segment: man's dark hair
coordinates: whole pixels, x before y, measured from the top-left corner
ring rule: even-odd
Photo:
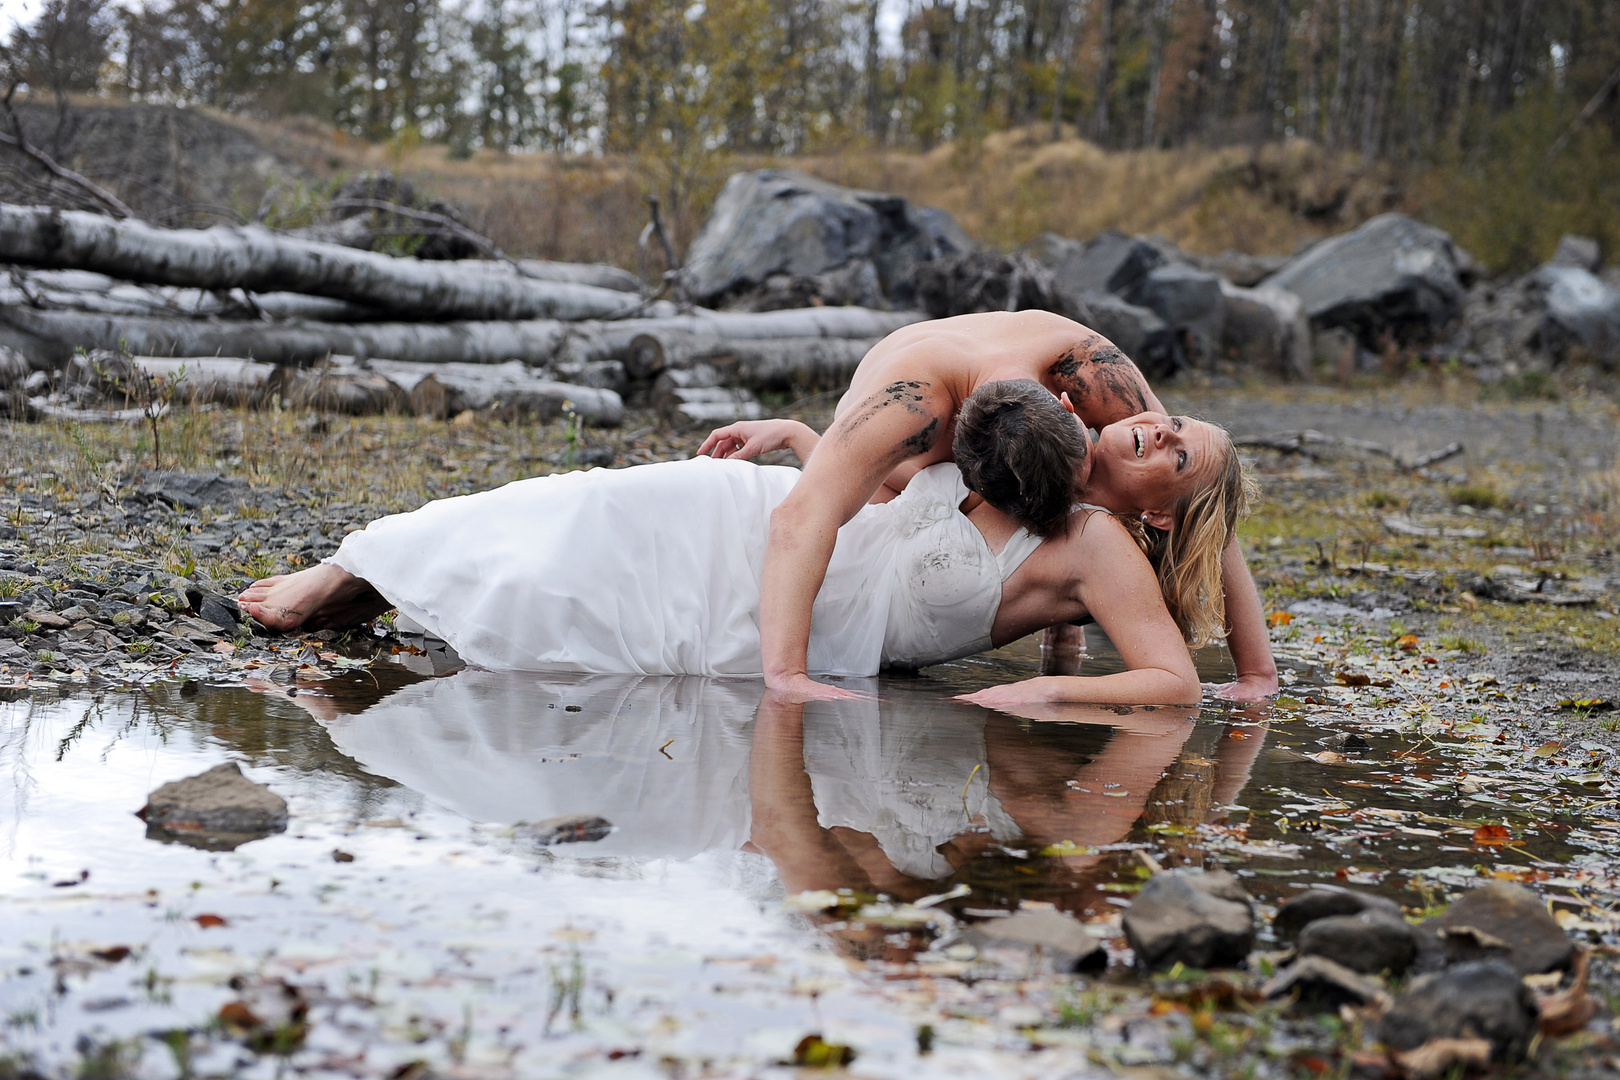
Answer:
[[[1036,535],[1045,537],[1064,534],[1075,497],[1074,475],[1088,453],[1088,442],[1075,419],[1051,392],[1033,379],[990,382],[979,387],[963,404],[956,421],[952,452],[967,487]]]

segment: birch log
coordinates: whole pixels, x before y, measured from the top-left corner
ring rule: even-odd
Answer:
[[[81,212],[0,204],[0,260],[34,267],[87,270],[131,281],[196,288],[294,292],[363,304],[418,319],[590,319],[620,313],[638,305],[637,297],[620,291],[569,282],[545,281],[521,276],[512,270],[472,273],[460,267],[391,256],[276,234],[256,225],[220,226],[204,230],[173,230]]]
[[[632,340],[642,333],[692,333],[691,326],[706,327],[702,334],[749,342],[777,337],[872,338],[921,317],[915,314],[829,308],[761,313],[700,313],[688,316],[601,322],[567,323],[551,320],[427,323],[336,323],[296,320],[281,322],[234,321],[107,315],[0,305],[0,323],[27,336],[42,361],[59,366],[77,349],[109,349],[156,356],[232,356],[301,367],[333,354],[433,363],[500,363],[516,359],[535,366],[563,360],[575,363],[622,359]]]
[[[738,340],[671,332],[639,333],[627,347],[624,362],[628,374],[636,378],[649,378],[668,368],[677,369],[704,362],[729,370],[728,384],[757,390],[822,389],[845,387],[864,356],[875,342],[869,339],[823,338],[797,338]]]
[[[600,427],[617,427],[623,420],[623,399],[613,390],[557,382],[541,378],[520,362],[492,365],[458,364],[419,364],[373,359],[365,367],[392,380],[406,395],[413,413],[446,419],[468,409],[549,420],[572,411],[587,424]]]

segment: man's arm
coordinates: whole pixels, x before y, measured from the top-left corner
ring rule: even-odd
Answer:
[[[1236,680],[1216,691],[1218,696],[1231,700],[1258,701],[1278,692],[1277,668],[1272,654],[1261,599],[1235,534],[1223,552],[1222,566],[1228,646],[1236,669]]]
[[[947,436],[956,403],[933,381],[898,379],[867,397],[837,419],[821,440],[793,491],[772,513],[768,543],[761,580],[760,619],[762,656],[767,687],[806,700],[861,696],[809,679],[807,659],[812,609],[830,561],[839,528],[867,502],[890,472],[905,459],[932,454]]]

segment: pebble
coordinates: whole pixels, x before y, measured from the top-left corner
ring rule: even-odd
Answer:
[[[1379,1025],[1378,1037],[1396,1051],[1409,1051],[1437,1039],[1483,1038],[1490,1041],[1492,1061],[1507,1062],[1521,1060],[1536,1030],[1537,1008],[1533,995],[1512,965],[1498,959],[1463,964],[1415,979],[1386,1012]]]
[[[247,779],[235,762],[222,764],[196,776],[163,784],[149,795],[147,804],[136,814],[147,822],[149,838],[176,841],[213,850],[229,850],[247,841],[284,830],[288,821],[287,802],[264,785]]]
[[[1150,878],[1123,917],[1124,930],[1140,967],[1157,971],[1179,963],[1200,969],[1243,965],[1255,938],[1253,905],[1233,876],[1220,870],[1201,874],[1161,872]]]

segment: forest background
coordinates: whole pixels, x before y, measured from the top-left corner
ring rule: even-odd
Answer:
[[[979,242],[1010,249],[1050,230],[1081,239],[1109,226],[1163,233],[1190,249],[1283,252],[1391,208],[1440,224],[1494,272],[1521,271],[1546,258],[1563,232],[1596,236],[1606,252],[1620,251],[1620,4],[1603,0],[472,0],[48,0],[10,31],[0,62],[11,101],[58,109],[57,150],[72,111],[124,101],[226,114],[299,168],[299,193],[363,168],[388,167],[472,212],[486,231],[513,253],[632,264],[647,193],[661,197],[680,245],[692,238],[726,175],[773,161],[857,186],[890,190],[951,210]],[[302,210],[289,179],[272,207],[251,191],[221,214],[292,222]],[[75,164],[92,175],[99,164],[81,151]]]

